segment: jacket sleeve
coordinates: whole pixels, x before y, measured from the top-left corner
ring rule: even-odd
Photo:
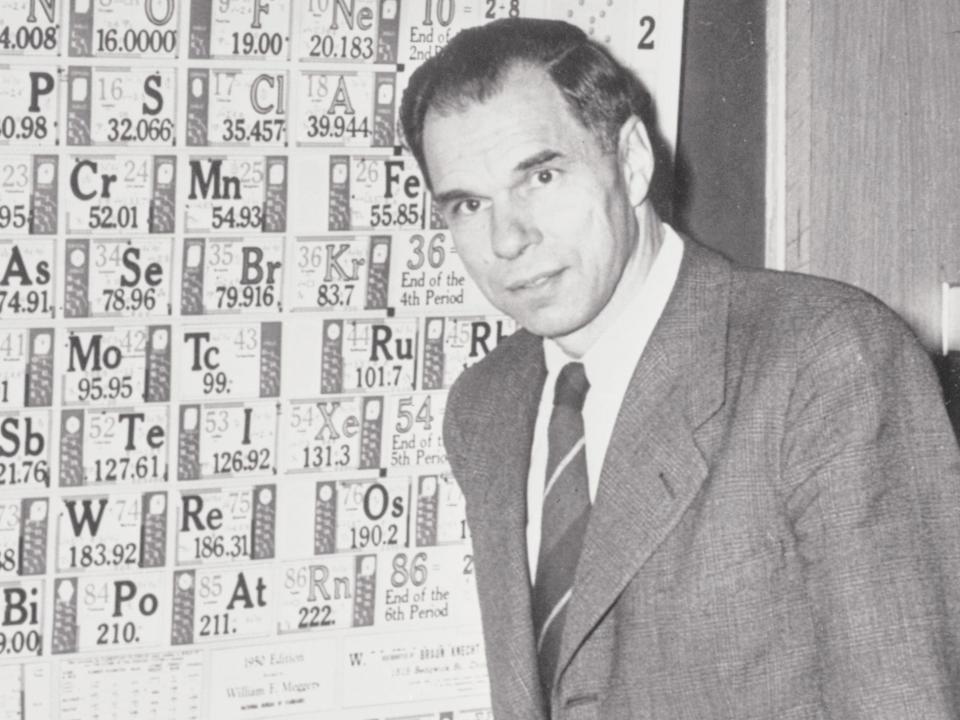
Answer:
[[[804,580],[814,611],[825,717],[869,720],[960,718],[960,458],[930,361],[909,330],[885,307],[866,298],[849,302],[831,312],[797,340],[797,375],[789,406],[782,452],[783,476],[790,493],[786,501],[804,571]]]
[[[444,410],[443,427],[443,436],[444,448],[453,477],[459,483],[458,476],[462,474],[463,470],[462,458],[465,451],[459,416],[461,389],[461,382],[455,382],[448,393]]]

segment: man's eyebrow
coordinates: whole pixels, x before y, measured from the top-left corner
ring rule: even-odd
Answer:
[[[552,150],[544,150],[519,162],[514,169],[515,172],[523,172],[551,161],[557,158],[562,157],[562,153]]]
[[[451,190],[433,194],[433,199],[434,203],[443,206],[456,201],[472,197],[475,196],[465,190],[457,189],[453,189]]]

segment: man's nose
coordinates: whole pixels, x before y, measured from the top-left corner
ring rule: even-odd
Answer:
[[[538,243],[542,240],[542,235],[536,223],[528,212],[515,208],[495,209],[493,215],[492,242],[492,248],[495,255],[500,258],[509,260],[520,256],[529,245]]]

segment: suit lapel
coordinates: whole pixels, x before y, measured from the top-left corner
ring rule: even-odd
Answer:
[[[575,588],[566,617],[558,671],[561,675],[578,648],[671,529],[697,493],[707,473],[707,463],[697,443],[697,431],[722,405],[725,370],[729,263],[687,241],[683,261],[674,291],[637,365],[620,408],[601,473],[600,483],[577,571]]]
[[[487,651],[497,656],[497,662],[490,663],[491,681],[497,683],[500,699],[509,698],[511,717],[535,720],[544,717],[533,634],[526,538],[526,489],[529,460],[537,409],[546,373],[540,339],[519,330],[517,349],[510,361],[508,370],[486,401],[488,422],[474,429],[472,457],[481,459],[476,472],[464,486],[467,497],[468,516],[474,541],[474,552],[480,602],[486,618],[495,617],[495,622],[485,620]]]

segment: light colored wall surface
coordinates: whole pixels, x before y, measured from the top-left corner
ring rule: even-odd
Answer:
[[[960,5],[954,0],[926,0],[919,4],[896,0],[847,0],[841,3],[814,3],[809,0],[783,0],[785,9],[785,224],[784,267],[846,281],[872,292],[901,313],[931,350],[940,344],[940,286],[942,281],[960,282],[960,85]]]

